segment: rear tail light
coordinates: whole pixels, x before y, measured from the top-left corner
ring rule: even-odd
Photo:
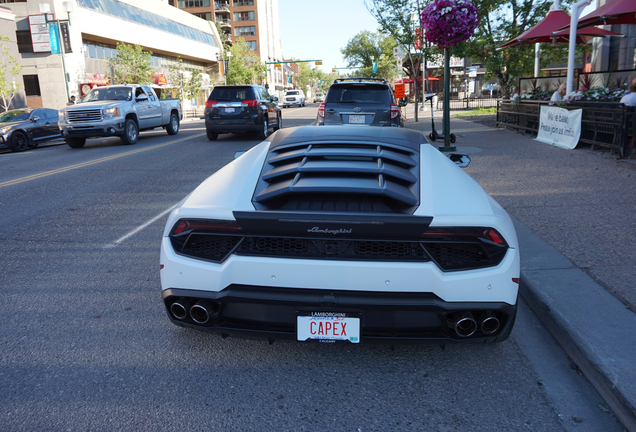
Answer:
[[[243,106],[252,107],[257,107],[259,104],[260,103],[256,100],[243,100],[241,102]]]
[[[233,221],[217,220],[192,220],[182,219],[175,224],[171,235],[179,235],[193,231],[211,233],[235,233],[241,231],[241,227]]]
[[[422,238],[425,240],[453,241],[480,240],[486,241],[498,245],[505,246],[506,244],[501,235],[495,230],[491,228],[471,227],[459,228],[430,228],[422,234]]]
[[[205,105],[206,108],[212,108],[214,104],[215,105],[218,104],[218,101],[214,100],[208,100]]]
[[[319,117],[324,118],[325,116],[325,102],[322,102],[319,107],[318,109],[318,113]]]
[[[400,114],[400,108],[396,105],[395,104],[391,104],[391,118],[393,119],[399,116]]]

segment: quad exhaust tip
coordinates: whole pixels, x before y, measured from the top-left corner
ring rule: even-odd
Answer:
[[[486,311],[479,317],[478,321],[482,332],[488,335],[492,334],[498,331],[500,327],[500,322],[498,318],[490,311]]]
[[[190,308],[190,315],[193,320],[194,321],[199,324],[205,324],[216,319],[218,316],[218,311],[219,309],[218,304],[205,300],[200,300]]]
[[[500,320],[490,311],[485,311],[480,314],[478,319],[476,320],[470,311],[462,311],[454,314],[447,322],[449,327],[454,330],[457,335],[464,338],[472,336],[479,328],[484,335],[491,335],[497,332],[500,328]]]

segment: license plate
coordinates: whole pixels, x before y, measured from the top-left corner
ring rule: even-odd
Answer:
[[[317,340],[323,342],[347,341],[353,343],[360,343],[360,318],[356,317],[347,317],[345,313],[329,312],[315,312],[305,316],[297,316],[297,341]]]
[[[235,108],[225,108],[225,111],[223,112],[228,113],[233,113],[235,112]]]
[[[365,122],[365,116],[363,115],[350,115],[349,118],[349,123],[355,123],[360,124],[360,123],[364,124]]]

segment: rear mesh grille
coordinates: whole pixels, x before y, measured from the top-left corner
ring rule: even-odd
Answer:
[[[382,240],[334,239],[299,238],[267,237],[263,236],[247,237],[227,235],[192,233],[185,240],[177,235],[170,235],[174,250],[179,254],[194,258],[215,262],[222,262],[232,254],[250,256],[302,259],[317,259],[351,261],[435,262],[443,271],[452,271],[491,267],[499,264],[505,255],[508,246],[497,246],[478,241],[472,242],[455,242]]]
[[[419,203],[418,167],[417,156],[412,150],[392,145],[369,143],[364,144],[328,143],[313,142],[274,148],[269,154],[253,199],[257,208],[269,210],[284,209],[291,207],[301,208],[309,203],[314,206],[322,207],[321,202],[330,201],[340,201],[349,203],[345,211],[357,211],[356,201],[372,202],[371,207],[384,211],[405,212]]]

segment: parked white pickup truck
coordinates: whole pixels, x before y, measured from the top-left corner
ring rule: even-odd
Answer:
[[[137,141],[140,131],[161,127],[165,128],[169,135],[177,135],[182,117],[181,103],[179,99],[159,99],[153,89],[148,85],[115,85],[99,87],[94,87],[77,105],[70,105],[59,111],[59,119],[58,124],[62,134],[70,148],[83,148],[87,138],[106,136],[119,136],[124,144],[133,144]]]

